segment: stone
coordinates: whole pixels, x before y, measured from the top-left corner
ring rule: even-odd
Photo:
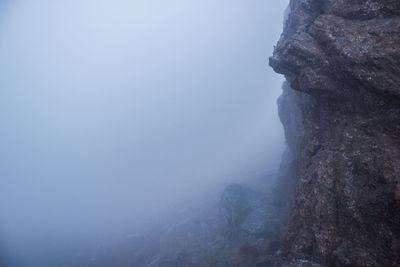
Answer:
[[[347,0],[290,0],[290,10],[283,33],[270,60],[270,64],[276,72],[284,74],[287,80],[279,104],[279,110],[291,156],[289,163],[292,169],[294,188],[294,200],[289,222],[283,238],[280,255],[275,261],[278,266],[400,266],[400,145],[400,1],[394,0],[373,1]]]

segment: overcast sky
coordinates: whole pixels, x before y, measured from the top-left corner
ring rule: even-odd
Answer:
[[[276,102],[283,79],[268,67],[267,61],[282,29],[283,13],[288,0],[250,0],[112,0],[57,0],[5,0],[0,3],[0,245],[3,252],[21,256],[38,246],[38,239],[55,245],[69,237],[79,234],[96,235],[100,232],[118,232],[155,218],[169,207],[183,200],[199,197],[208,190],[226,182],[261,176],[278,165],[283,148],[283,132],[278,118]]]

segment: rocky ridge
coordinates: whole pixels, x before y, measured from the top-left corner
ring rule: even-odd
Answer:
[[[279,104],[281,118],[292,157],[291,166],[295,183],[294,204],[288,226],[283,238],[283,245],[275,266],[400,266],[400,0],[329,0],[325,1],[311,0],[290,0],[290,11],[283,33],[270,60],[270,64],[276,72],[284,74],[287,80]]]

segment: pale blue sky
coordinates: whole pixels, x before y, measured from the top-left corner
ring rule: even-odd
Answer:
[[[205,193],[227,182],[261,175],[278,165],[283,147],[283,133],[277,114],[276,100],[283,79],[268,67],[267,60],[282,30],[283,13],[288,1],[252,0],[241,1],[213,0],[192,1],[184,0],[91,1],[9,0],[0,4],[0,125],[0,241],[6,250],[24,255],[43,239],[56,244],[63,242],[64,237],[84,233],[89,236],[107,232],[122,231],[160,216],[172,205],[201,197]]]

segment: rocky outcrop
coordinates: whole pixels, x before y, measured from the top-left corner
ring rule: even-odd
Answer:
[[[270,196],[273,194],[265,194],[268,192],[259,192],[240,184],[229,184],[221,195],[220,208],[220,213],[226,224],[225,229],[244,231],[252,235],[260,237],[267,237],[273,240],[279,240],[280,234],[282,231],[282,219],[277,216],[280,212],[279,208]]]
[[[123,267],[127,266],[150,267],[241,267],[254,266],[259,267],[270,266],[274,254],[279,250],[281,234],[287,218],[288,203],[287,198],[275,199],[272,191],[272,180],[277,179],[275,170],[256,178],[247,180],[242,184],[235,183],[227,185],[217,194],[212,196],[203,203],[188,206],[173,213],[170,219],[155,227],[151,227],[139,234],[130,234],[124,239],[108,244],[104,244],[94,252],[92,257],[79,257],[67,266],[108,266]],[[286,179],[281,179],[283,189]]]
[[[280,102],[280,112],[292,158],[291,165],[295,179],[294,205],[286,232],[283,238],[283,245],[277,266],[400,266],[400,1],[396,0],[290,0],[290,11],[283,34],[270,60],[270,65],[279,73],[284,74],[287,80]]]
[[[198,267],[213,266],[230,267],[253,266],[270,266],[272,257],[279,248],[279,241],[282,231],[282,220],[279,216],[280,208],[276,207],[271,194],[263,190],[257,190],[246,184],[235,184],[227,185],[221,194],[220,200],[212,205],[215,210],[207,207],[206,211],[169,228],[161,236],[157,242],[151,246],[149,250],[152,257],[147,259],[149,264],[144,266],[165,267]],[[263,187],[258,181],[256,185]],[[270,179],[273,177],[265,177]]]

